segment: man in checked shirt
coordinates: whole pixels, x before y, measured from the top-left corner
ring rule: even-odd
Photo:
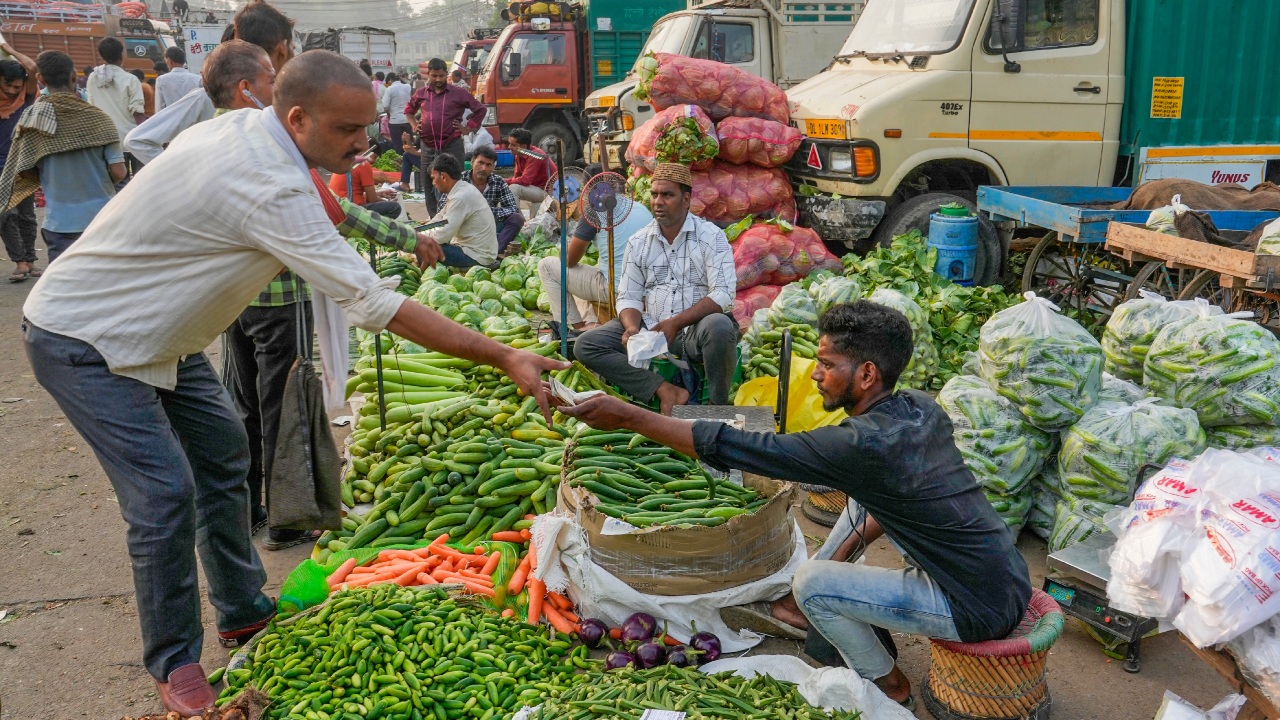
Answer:
[[[731,248],[722,229],[690,213],[692,177],[688,167],[668,163],[658,165],[653,176],[651,202],[654,221],[629,239],[617,295],[617,318],[578,337],[574,352],[578,360],[640,401],[649,403],[657,396],[662,414],[669,415],[673,407],[689,402],[688,390],[664,381],[660,374],[630,366],[627,355],[627,342],[642,329],[665,333],[670,353],[681,363],[702,364],[712,405],[728,405],[730,388],[737,361],[738,328],[731,315],[736,289],[736,275]]]

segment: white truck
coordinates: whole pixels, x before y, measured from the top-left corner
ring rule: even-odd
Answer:
[[[724,62],[788,88],[816,74],[829,65],[860,16],[866,0],[815,3],[788,0],[689,0],[688,9],[663,16],[654,26],[639,58],[653,51]],[[585,109],[589,140],[585,156],[599,162],[600,138],[604,140],[611,168],[621,167],[632,131],[656,113],[650,104],[634,98],[636,79],[634,68],[622,81],[593,92],[586,100]]]
[[[388,71],[394,68],[396,51],[395,33],[389,30],[367,27],[344,27],[301,33],[302,50],[325,49],[337,52],[355,61],[368,60],[374,71]]]
[[[1225,4],[1195,0],[871,0],[831,67],[788,91],[793,123],[807,136],[787,168],[795,185],[841,196],[843,222],[828,223],[844,230],[844,237],[823,236],[860,250],[914,228],[927,229],[930,213],[957,199],[972,208],[979,185],[1123,186],[1161,177],[1180,177],[1208,182],[1280,180],[1280,115],[1275,112],[1274,92],[1280,81],[1280,53],[1271,34],[1280,22],[1280,4],[1270,0],[1235,0]],[[981,245],[989,255],[995,229],[983,220]]]

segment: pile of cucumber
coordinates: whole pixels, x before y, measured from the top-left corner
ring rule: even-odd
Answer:
[[[638,528],[658,526],[718,526],[737,516],[754,512],[767,505],[769,499],[752,489],[712,477],[693,459],[632,432],[606,432],[580,426],[580,430],[566,450],[566,478],[570,486],[589,492],[594,496],[594,508],[601,513],[624,521]]]
[[[799,357],[811,359],[816,357],[819,336],[817,330],[811,326],[802,324],[793,324],[758,332],[759,344],[752,345],[744,364],[744,381],[760,377],[777,377],[780,373],[783,330],[790,329],[792,338],[792,353]]]

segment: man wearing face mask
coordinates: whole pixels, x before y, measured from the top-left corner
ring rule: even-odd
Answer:
[[[898,702],[912,706],[911,685],[877,635],[875,628],[955,641],[974,642],[1003,638],[1016,628],[1032,596],[1027,567],[1005,525],[989,504],[953,441],[951,421],[939,405],[923,391],[893,390],[912,353],[912,332],[906,317],[897,311],[865,301],[835,306],[819,319],[820,340],[813,377],[827,411],[842,409],[850,416],[837,426],[786,434],[744,432],[718,421],[689,422],[665,417],[606,396],[560,411],[603,431],[625,427],[724,471],[732,468],[780,479],[827,486],[847,493],[851,501],[824,548],[795,574],[791,603],[797,617],[776,611],[790,625],[806,626],[834,645],[846,664]],[[888,536],[910,561],[905,568],[883,568],[852,562],[881,534]]]
[[[311,167],[344,173],[368,146],[364,129],[377,115],[369,80],[349,59],[320,49],[294,59],[277,77],[272,108],[229,113],[188,130],[107,206],[72,248],[47,270],[24,304],[23,336],[32,370],[97,456],[111,481],[126,523],[147,669],[156,680],[164,707],[185,716],[198,715],[217,699],[199,664],[203,637],[196,558],[199,551],[221,636],[235,640],[274,615],[275,606],[261,589],[267,577],[250,539],[247,476],[249,464],[248,438],[224,388],[202,352],[285,265],[339,304],[354,323],[372,332],[389,331],[434,350],[499,368],[549,413],[540,374],[569,365],[510,348],[456,324],[394,292],[395,280],[379,278],[335,230],[336,199],[322,195],[310,176]],[[217,198],[217,202],[191,202],[194,196]],[[441,254],[432,247],[426,259],[436,262]]]

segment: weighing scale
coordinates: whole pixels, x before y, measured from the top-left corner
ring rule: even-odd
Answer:
[[[1116,610],[1108,605],[1105,588],[1110,576],[1110,568],[1102,559],[1102,553],[1110,551],[1116,540],[1110,532],[1093,535],[1081,542],[1049,555],[1046,563],[1053,574],[1046,577],[1042,589],[1056,600],[1066,615],[1076,618],[1104,637],[1127,643],[1127,650],[1122,668],[1128,673],[1138,673],[1141,668],[1141,644],[1143,637],[1157,628],[1158,623],[1156,619]]]

